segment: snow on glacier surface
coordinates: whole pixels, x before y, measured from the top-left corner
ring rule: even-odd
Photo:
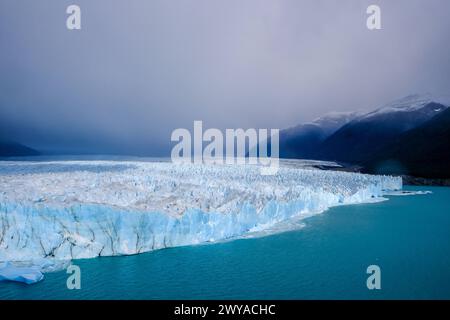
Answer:
[[[332,171],[303,169],[283,165],[275,176],[262,176],[258,166],[242,165],[196,165],[188,163],[121,161],[76,161],[22,162],[10,161],[0,163],[0,262],[28,262],[32,265],[38,261],[48,262],[102,256],[134,254],[167,247],[194,244],[233,238],[254,231],[263,230],[292,218],[302,218],[336,205],[366,202],[382,197],[385,192],[402,189],[401,178]]]

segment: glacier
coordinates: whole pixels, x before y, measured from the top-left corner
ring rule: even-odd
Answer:
[[[380,199],[389,192],[402,190],[402,181],[400,177],[370,175],[337,171],[326,171],[290,165],[281,166],[277,174],[270,176],[261,175],[258,165],[222,165],[161,162],[117,161],[53,161],[37,162],[2,161],[0,165],[0,279],[23,281],[30,283],[41,280],[39,273],[57,270],[73,259],[136,254],[169,247],[197,244],[225,240],[268,229],[292,219],[301,219],[321,212],[333,206],[369,202]],[[31,277],[21,279],[21,269]]]

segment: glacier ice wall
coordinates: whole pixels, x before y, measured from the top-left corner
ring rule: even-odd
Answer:
[[[263,230],[294,217],[299,218],[323,211],[332,206],[366,202],[383,196],[384,192],[402,189],[402,178],[351,173],[281,167],[276,176],[262,176],[257,166],[241,165],[213,165],[175,164],[164,162],[62,161],[58,162],[5,162],[0,165],[0,262],[52,261],[103,256],[134,254],[167,247],[195,244],[232,238],[254,231]]]

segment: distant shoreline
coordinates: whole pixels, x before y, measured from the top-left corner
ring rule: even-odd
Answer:
[[[410,176],[406,175],[402,175],[403,182],[405,185],[420,186],[450,186],[450,179],[446,178],[426,178]]]
[[[401,176],[403,180],[403,185],[420,186],[450,186],[450,178],[428,178],[418,177],[407,175],[394,175],[395,176]],[[321,165],[319,166],[314,166],[315,168],[323,170],[330,170],[339,171],[352,172],[365,173],[362,166],[345,164],[346,163],[339,163],[340,167],[331,167]],[[374,173],[368,173],[371,174],[376,174]]]

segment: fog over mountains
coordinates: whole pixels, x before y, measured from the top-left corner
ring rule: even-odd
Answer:
[[[32,156],[39,155],[39,152],[33,149],[16,142],[8,141],[4,141],[0,139],[0,157],[21,156]]]
[[[313,158],[316,154],[320,146],[325,140],[339,129],[357,117],[359,113],[357,112],[337,112],[327,114],[310,123],[301,124],[285,130],[280,131],[280,156],[284,158]]]
[[[449,99],[430,96],[414,94],[392,102],[371,111],[336,112],[327,114],[311,122],[298,125],[280,132],[280,158],[328,160],[359,166],[364,172],[375,173],[402,174],[430,178],[450,178],[450,116]],[[0,140],[0,157],[38,155],[39,152],[19,143]]]
[[[446,150],[450,150],[450,141],[446,128],[450,127],[448,108],[449,104],[442,98],[433,97],[429,95],[410,95],[368,112],[330,114],[309,124],[305,124],[285,130],[280,133],[280,156],[287,158],[304,158],[330,160],[361,165],[368,171],[386,172],[390,173],[418,175],[426,177],[450,177],[450,172],[448,168],[448,155]]]

